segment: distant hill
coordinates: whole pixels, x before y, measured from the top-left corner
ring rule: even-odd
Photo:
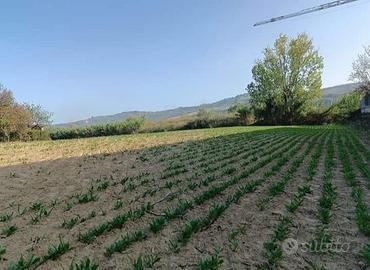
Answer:
[[[136,117],[145,116],[146,119],[153,120],[160,120],[178,117],[184,115],[195,113],[201,108],[208,110],[219,112],[224,112],[231,106],[240,103],[247,103],[249,99],[248,94],[242,94],[234,97],[226,98],[216,102],[187,107],[180,107],[172,109],[160,111],[131,111],[118,113],[113,115],[97,116],[82,120],[68,123],[56,124],[55,127],[84,126],[113,122],[126,119],[130,117]],[[344,94],[352,91],[356,88],[357,84],[350,83],[352,84],[347,84],[330,87],[324,89],[324,94],[322,98],[324,104],[330,105],[335,99]]]

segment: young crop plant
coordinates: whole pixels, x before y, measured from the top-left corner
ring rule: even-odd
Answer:
[[[80,218],[79,223],[82,223],[95,217],[96,217],[96,213],[94,210],[90,212],[87,216],[83,217]]]
[[[116,210],[121,209],[123,207],[124,203],[121,199],[119,199],[115,201],[113,209]]]
[[[277,241],[280,241],[285,240],[289,232],[289,228],[292,223],[291,219],[285,216],[281,216],[279,222],[275,228],[274,232],[273,239]]]
[[[135,270],[144,270],[144,262],[142,257],[141,254],[138,258],[132,261],[132,269]]]
[[[36,224],[44,217],[48,217],[50,215],[54,208],[52,208],[48,209],[44,204],[40,204],[38,207],[32,209],[37,212],[31,217],[31,224]]]
[[[225,169],[222,173],[222,175],[229,175],[229,176],[235,173],[236,172],[236,168],[232,167],[229,167]]]
[[[291,213],[293,213],[302,205],[305,195],[312,192],[310,186],[306,184],[298,187],[298,192],[294,194],[292,199],[290,201],[286,206],[286,209]]]
[[[31,209],[35,211],[40,211],[38,210],[42,209],[47,207],[42,203],[43,202],[38,201],[34,202],[31,206]]]
[[[7,212],[0,215],[0,222],[6,222],[10,221],[13,217],[14,213],[12,212]]]
[[[370,266],[370,244],[368,244],[364,246],[360,251],[360,256],[363,262],[368,266]]]
[[[105,253],[103,254],[107,257],[111,257],[114,253],[119,253],[121,252],[128,247],[133,243],[146,238],[147,234],[142,230],[139,229],[120,237],[122,238],[116,241],[111,245],[107,247]]]
[[[68,229],[72,229],[74,226],[78,224],[80,219],[79,216],[78,216],[65,220],[63,220],[63,222],[61,226],[62,226],[62,228]]]
[[[5,235],[3,236],[8,237],[14,234],[17,230],[17,226],[13,225],[9,225],[7,226],[1,230],[1,235]]]
[[[77,202],[81,204],[85,204],[91,202],[91,201],[95,201],[99,198],[98,197],[94,192],[93,189],[90,189],[88,193],[82,193],[77,195],[76,194]]]
[[[166,219],[163,217],[158,217],[154,219],[152,219],[149,223],[150,229],[153,233],[157,233],[158,232],[164,227],[166,223]]]
[[[98,181],[97,179],[96,187],[97,191],[101,191],[106,190],[109,186],[109,180],[105,179],[99,179]]]
[[[168,181],[165,182],[165,188],[170,189],[174,186],[174,182],[168,180]]]
[[[264,255],[268,262],[268,266],[262,266],[263,267],[259,269],[271,269],[270,265],[271,267],[272,265],[272,269],[276,269],[277,263],[281,260],[283,256],[283,252],[280,244],[275,240],[268,240],[270,241],[266,241],[263,245],[264,253]]]
[[[26,259],[22,256],[17,260],[19,261],[13,262],[13,261],[9,263],[7,267],[4,269],[9,270],[24,270],[33,269],[37,267],[42,262],[41,258],[31,254]]]
[[[64,241],[60,236],[59,238],[59,242],[58,244],[49,246],[47,253],[44,257],[43,255],[43,261],[51,260],[55,260],[70,250],[71,250],[71,247],[69,242],[68,241]]]
[[[149,268],[151,269],[154,268],[155,264],[159,262],[160,261],[160,257],[158,255],[152,254],[151,254],[143,256],[141,254],[137,259],[133,260],[132,265],[134,270],[143,270]]]
[[[3,259],[3,257],[6,253],[6,248],[0,244],[0,263]]]
[[[224,261],[223,260],[218,251],[216,251],[210,256],[205,258],[201,258],[198,262],[197,266],[197,270],[216,270],[221,269],[221,267]]]
[[[245,234],[246,232],[246,225],[242,225],[237,228],[232,230],[228,237],[228,244],[230,249],[234,252],[236,251],[239,246],[239,241],[238,236],[241,234]]]
[[[18,216],[22,216],[27,212],[28,208],[26,207],[22,208],[20,204],[18,202],[17,207],[17,214]]]
[[[98,270],[99,266],[99,265],[89,258],[85,258],[85,259],[77,263],[73,262],[70,264],[69,269],[70,270]]]
[[[145,203],[140,207],[134,210],[130,210],[125,214],[117,215],[110,220],[95,226],[84,233],[80,233],[78,237],[79,241],[80,241],[86,244],[90,244],[95,241],[96,237],[101,235],[114,229],[121,229],[128,220],[132,220],[140,218],[148,211],[150,211],[153,207],[153,205],[149,203]]]
[[[64,211],[66,212],[70,210],[75,206],[75,202],[72,200],[67,201],[65,202]]]

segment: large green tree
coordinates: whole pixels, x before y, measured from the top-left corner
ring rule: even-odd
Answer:
[[[287,124],[292,124],[298,121],[310,110],[317,99],[321,96],[322,92],[321,88],[322,84],[321,76],[323,68],[323,59],[314,47],[311,39],[305,34],[300,34],[295,38],[290,39],[287,35],[280,35],[275,42],[273,47],[264,49],[263,54],[263,58],[257,60],[252,70],[253,78],[254,81],[248,85],[247,89],[249,93],[251,104],[256,115],[259,119],[269,123],[276,124],[282,123]]]

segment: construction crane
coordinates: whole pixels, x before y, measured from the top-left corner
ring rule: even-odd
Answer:
[[[259,22],[253,25],[254,26],[258,26],[286,19],[314,12],[319,11],[326,9],[335,7],[353,2],[357,1],[359,0],[341,0],[339,1],[335,1],[317,6],[310,8],[304,9],[300,11],[296,12],[286,15],[273,18]]]

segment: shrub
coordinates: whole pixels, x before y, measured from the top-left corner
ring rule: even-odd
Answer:
[[[142,126],[144,122],[144,118],[140,118],[129,118],[123,121],[110,123],[102,125],[95,125],[86,127],[74,128],[59,128],[51,130],[50,135],[51,139],[55,140],[62,139],[67,139],[82,138],[115,135],[130,134],[136,132]]]
[[[184,125],[183,129],[198,129],[205,128],[224,127],[241,125],[242,123],[238,117],[237,117],[233,114],[219,114],[201,109],[198,113],[195,119],[194,119],[190,121],[186,124]]]

